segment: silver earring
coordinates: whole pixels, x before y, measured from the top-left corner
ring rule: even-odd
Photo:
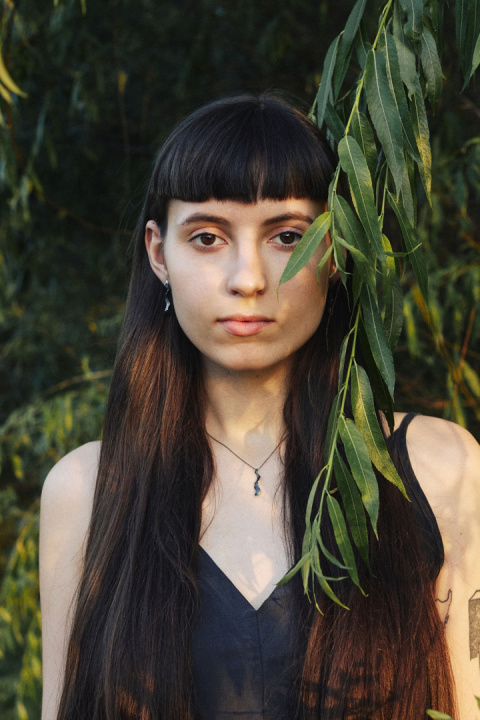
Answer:
[[[164,312],[167,313],[169,309],[171,304],[169,295],[170,293],[170,285],[167,278],[164,284],[165,294],[165,303]]]

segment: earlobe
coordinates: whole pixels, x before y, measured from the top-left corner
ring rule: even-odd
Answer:
[[[168,272],[165,263],[163,247],[163,241],[159,227],[155,221],[149,220],[146,225],[145,232],[145,244],[150,264],[153,271],[164,285],[167,280]]]

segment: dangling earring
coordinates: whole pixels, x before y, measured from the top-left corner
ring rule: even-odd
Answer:
[[[169,295],[170,293],[170,285],[167,278],[164,284],[165,294],[165,303],[164,312],[167,313],[169,309],[171,304]]]

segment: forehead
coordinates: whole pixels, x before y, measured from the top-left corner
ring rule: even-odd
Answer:
[[[188,227],[192,225],[215,223],[230,225],[257,224],[261,225],[276,222],[288,221],[299,222],[309,225],[324,209],[325,203],[307,198],[289,198],[281,200],[264,199],[253,203],[245,203],[233,200],[222,200],[210,199],[204,202],[186,202],[175,199],[168,202],[168,229]]]

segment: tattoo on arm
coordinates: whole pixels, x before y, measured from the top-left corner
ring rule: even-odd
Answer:
[[[447,610],[443,623],[444,627],[447,625],[449,618],[449,613],[452,600],[452,591],[450,588],[448,591],[447,597],[443,600],[442,600],[438,598],[437,597],[435,601],[441,603],[441,604],[448,603]]]
[[[479,657],[479,663],[480,661],[480,590],[477,590],[469,600],[469,629],[470,651],[470,660]]]

